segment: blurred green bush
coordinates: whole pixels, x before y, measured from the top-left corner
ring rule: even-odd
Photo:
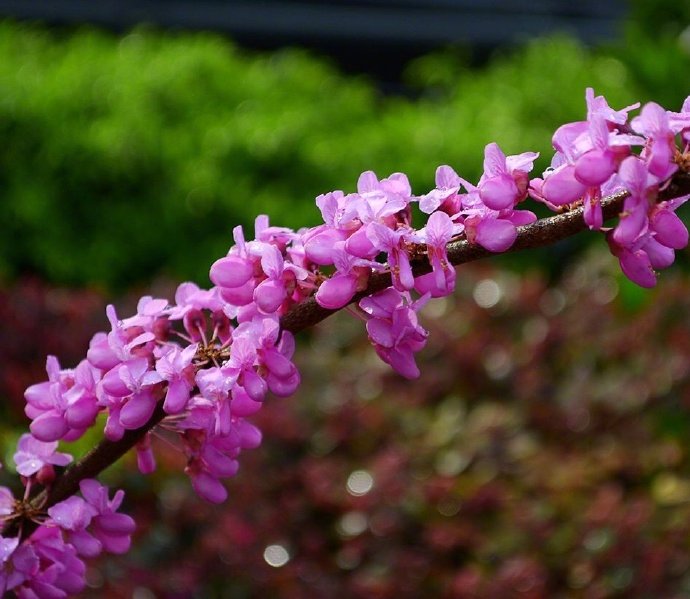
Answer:
[[[417,194],[432,186],[435,166],[448,162],[470,180],[480,175],[484,144],[495,139],[510,153],[536,149],[544,154],[537,168],[548,165],[551,131],[563,121],[583,118],[585,86],[607,95],[613,105],[625,105],[639,98],[654,97],[663,83],[665,97],[683,101],[685,81],[664,70],[649,71],[648,64],[690,64],[678,43],[655,46],[641,38],[633,52],[647,57],[639,65],[619,49],[591,52],[568,38],[536,40],[517,52],[497,56],[486,68],[471,71],[457,53],[446,51],[415,61],[408,70],[408,81],[420,92],[417,100],[380,96],[371,81],[340,75],[330,63],[294,49],[265,55],[246,55],[228,41],[210,34],[167,34],[140,29],[122,37],[91,30],[68,33],[6,22],[0,24],[0,171],[5,226],[0,241],[0,278],[7,280],[30,272],[52,282],[122,289],[159,275],[207,284],[207,266],[229,246],[233,225],[250,225],[256,213],[268,213],[274,223],[296,227],[318,221],[312,198],[333,188],[353,189],[360,171],[373,168],[382,176],[398,170],[408,173]]]

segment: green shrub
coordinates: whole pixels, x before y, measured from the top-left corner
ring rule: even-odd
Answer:
[[[352,122],[371,118],[375,98],[371,87],[357,80],[340,78],[332,68],[297,51],[247,58],[222,39],[206,35],[175,36],[136,32],[121,39],[90,30],[60,39],[44,30],[5,24],[0,30],[0,126],[3,142],[0,163],[7,227],[2,243],[3,270],[11,276],[22,270],[33,270],[55,281],[119,285],[151,277],[164,269],[177,276],[203,278],[211,257],[223,254],[235,223],[249,224],[260,210],[294,227],[308,220],[310,208],[299,198],[312,196],[333,182],[328,153],[339,151],[330,140],[334,131],[345,130]]]
[[[534,149],[544,153],[537,169],[548,165],[551,133],[560,122],[583,118],[585,86],[607,95],[614,106],[637,100],[642,83],[624,60],[590,51],[568,38],[540,39],[509,55],[499,55],[487,68],[472,71],[450,51],[420,59],[409,67],[408,78],[421,91],[419,100],[380,96],[370,81],[341,75],[325,61],[293,49],[265,55],[246,55],[222,37],[206,34],[166,34],[140,29],[122,37],[91,30],[67,34],[31,26],[0,23],[0,188],[3,198],[5,227],[0,242],[0,277],[11,278],[30,271],[54,282],[120,288],[161,275],[206,283],[208,264],[227,250],[235,224],[250,226],[256,213],[268,213],[273,223],[296,227],[318,221],[312,198],[336,187],[353,191],[359,172],[373,168],[381,177],[395,171],[408,172],[416,192],[422,193],[432,185],[435,166],[447,162],[470,180],[480,175],[484,144],[496,139],[508,153]]]

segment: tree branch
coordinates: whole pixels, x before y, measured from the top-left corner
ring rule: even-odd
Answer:
[[[584,207],[578,207],[562,214],[538,220],[531,224],[519,227],[517,237],[510,249],[500,255],[517,251],[548,246],[588,229],[583,218]],[[283,329],[296,333],[317,324],[338,310],[325,309],[318,305],[313,296],[304,302],[297,305],[280,320]],[[460,240],[448,244],[447,251],[449,262],[455,266],[493,256],[499,255],[467,240]],[[659,202],[690,193],[690,174],[679,171],[659,194]],[[356,294],[350,303],[357,302],[363,298],[391,286],[391,275],[387,272],[371,274],[366,290]],[[621,192],[601,199],[604,222],[618,215],[622,211],[624,200],[629,196],[628,192]],[[427,260],[423,258],[412,261],[413,274],[417,276],[430,272],[432,268]]]
[[[94,477],[116,461],[141,440],[147,432],[157,425],[165,416],[161,402],[148,422],[139,429],[127,431],[120,441],[102,440],[88,453],[57,476],[51,487],[38,494],[32,501],[33,506],[44,510],[76,493],[81,480]],[[539,220],[529,225],[519,227],[516,241],[508,252],[541,247],[555,243],[587,229],[583,219],[583,207],[578,207],[565,213]],[[293,333],[299,332],[320,322],[338,310],[323,309],[312,297],[292,308],[281,320],[282,328]],[[448,244],[448,255],[450,263],[457,265],[496,255],[496,254],[466,240],[459,240]],[[659,194],[659,202],[690,193],[690,174],[679,171]],[[367,289],[357,294],[350,303],[356,302],[365,297],[391,286],[391,273],[375,273],[370,277]],[[602,199],[601,204],[605,221],[621,213],[628,192],[622,192]],[[413,261],[412,266],[415,275],[425,274],[431,270],[429,263],[424,257]],[[23,523],[22,537],[26,539],[37,526],[28,520]],[[17,534],[17,525],[13,522],[4,533],[11,535],[11,529]]]

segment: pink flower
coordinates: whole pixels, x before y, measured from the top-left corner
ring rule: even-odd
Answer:
[[[517,236],[517,230],[516,225],[528,224],[537,218],[530,211],[516,211],[511,208],[499,211],[490,209],[484,204],[479,196],[478,189],[472,186],[468,186],[468,193],[462,196],[462,201],[465,232],[468,242],[477,243],[486,249],[493,252],[503,252],[511,247]]]
[[[150,296],[142,296],[138,302],[137,309],[137,313],[133,316],[123,320],[122,325],[124,328],[137,327],[155,334],[162,331],[157,327],[157,323],[167,320],[168,306],[168,301],[165,299],[155,299]]]
[[[30,476],[37,473],[43,468],[50,465],[64,466],[68,464],[72,461],[72,456],[65,453],[57,452],[58,442],[45,442],[38,440],[29,434],[23,434],[18,441],[17,451],[14,455],[14,460],[17,468],[17,472],[23,476]]]
[[[600,186],[610,179],[621,160],[630,154],[630,145],[644,145],[644,139],[634,135],[620,134],[616,131],[610,131],[606,121],[602,115],[594,114],[589,122],[588,129],[581,141],[583,151],[574,161],[575,166],[574,175],[581,182],[589,188]]]
[[[218,504],[224,502],[227,498],[227,490],[219,479],[208,472],[200,468],[195,468],[196,461],[186,467],[187,474],[191,477],[192,486],[199,497],[211,503]]]
[[[613,232],[613,238],[619,245],[630,246],[646,229],[648,221],[647,215],[650,208],[650,202],[648,198],[648,190],[654,186],[657,180],[648,171],[646,164],[639,158],[635,156],[630,156],[623,161],[619,169],[618,176],[621,184],[630,194],[625,200],[623,212],[620,217],[620,221]],[[656,188],[654,187],[653,195],[656,196]]]
[[[254,275],[254,263],[247,250],[244,237],[242,226],[238,226],[233,229],[233,233],[235,244],[226,257],[216,260],[211,267],[209,276],[212,282],[219,287],[224,288],[236,288],[241,287],[247,283]]]
[[[466,183],[450,166],[442,165],[437,168],[435,176],[436,188],[427,194],[419,198],[419,207],[422,212],[430,214],[437,210],[441,210],[452,216],[460,211],[460,207],[457,201],[458,194],[460,187]]]
[[[649,218],[650,220],[649,228],[653,232],[655,240],[667,247],[676,250],[684,249],[688,244],[688,232],[687,228],[680,218],[675,214],[674,210],[687,200],[687,195],[673,200],[658,204],[653,208]]]
[[[487,207],[493,210],[511,209],[526,196],[528,184],[528,173],[532,170],[534,160],[538,157],[538,153],[530,152],[523,153],[519,155],[506,157],[497,143],[490,143],[485,148],[484,171],[478,185],[479,194],[482,201]]]
[[[85,564],[78,558],[76,548],[63,540],[60,528],[48,526],[40,526],[31,536],[29,540],[18,547],[11,556],[12,571],[6,579],[7,589],[12,591],[19,599],[49,598],[60,599],[79,594],[85,588]]]
[[[79,554],[88,557],[94,557],[100,554],[102,550],[102,544],[92,535],[86,531],[92,520],[98,513],[97,509],[82,498],[74,495],[48,509],[48,514],[54,523],[65,532],[65,539],[74,546]]]
[[[631,124],[634,129],[646,136],[648,140],[642,155],[648,165],[649,172],[662,180],[667,179],[679,168],[673,161],[676,148],[674,139],[675,133],[671,126],[667,112],[661,106],[651,101],[643,106],[640,115],[631,120]]]
[[[263,312],[269,314],[275,312],[284,313],[288,306],[283,306],[286,299],[291,295],[297,280],[305,280],[308,274],[306,270],[285,260],[276,246],[264,244],[261,260],[261,268],[266,278],[257,285],[253,292],[253,300],[256,306]]]
[[[250,398],[258,402],[263,400],[267,392],[267,386],[265,381],[257,372],[255,368],[258,359],[255,340],[244,337],[237,337],[231,347],[231,357],[227,366],[237,372],[237,379],[236,386],[240,384]]]
[[[91,533],[101,544],[103,549],[111,553],[120,554],[128,552],[131,542],[131,535],[135,529],[135,522],[129,515],[117,513],[124,498],[124,491],[117,490],[112,500],[108,498],[108,488],[93,479],[85,479],[80,482],[80,491],[86,502],[95,512],[91,521]]]
[[[639,102],[635,103],[617,111],[611,108],[608,104],[604,96],[594,96],[594,92],[593,88],[587,88],[585,95],[587,110],[587,119],[590,120],[595,115],[600,115],[609,123],[617,125],[623,125],[627,122],[628,112],[641,106]]]
[[[10,558],[18,546],[19,544],[19,537],[14,537],[6,538],[0,537],[0,565],[6,563]],[[0,592],[5,590],[0,584]]]
[[[194,378],[195,370],[192,362],[199,345],[195,343],[188,346],[183,350],[175,346],[157,360],[155,368],[161,379],[168,381],[163,408],[167,414],[178,414],[183,410],[190,396],[191,391],[194,385]]]
[[[235,371],[230,372],[219,367],[211,367],[197,372],[195,379],[200,391],[203,396],[212,401],[216,402],[223,401],[228,398],[229,393],[236,380],[237,374]]]
[[[100,378],[100,371],[92,367],[88,361],[84,360],[74,369],[61,369],[56,357],[49,356],[46,365],[49,381],[30,386],[24,394],[28,404],[24,407],[26,415],[33,420],[30,427],[34,436],[42,441],[55,441],[59,439],[74,440],[80,437],[94,422],[99,410],[96,394],[97,383]]]
[[[348,236],[348,232],[324,225],[306,231],[303,236],[304,250],[305,257],[310,261],[315,264],[324,266],[333,264],[333,255],[334,249],[337,244],[345,242]]]
[[[157,401],[156,388],[164,379],[157,371],[152,369],[147,358],[135,358],[106,373],[102,381],[103,388],[111,397],[126,399],[121,405],[119,420],[125,429],[134,429],[144,425],[152,415]]]
[[[369,277],[373,269],[382,269],[383,265],[351,255],[344,248],[343,242],[335,245],[332,251],[332,261],[336,268],[336,272],[320,284],[315,295],[315,299],[322,307],[335,310],[347,305],[352,299],[356,292],[366,288]]]
[[[690,95],[685,100],[679,113],[669,111],[667,112],[670,128],[676,133],[680,133],[683,143],[690,144]]]
[[[56,441],[64,437],[70,429],[65,416],[66,404],[63,394],[75,384],[72,370],[62,370],[56,357],[48,356],[46,363],[46,369],[49,380],[38,384],[32,385],[25,391],[25,398],[27,403],[25,407],[25,413],[32,421],[30,429],[37,439],[47,442]]]
[[[151,445],[151,433],[146,433],[142,439],[135,446],[137,458],[137,467],[142,474],[150,474],[155,471],[156,467],[155,457]]]
[[[241,324],[236,331],[236,337],[249,336],[256,345],[257,358],[260,365],[268,371],[266,382],[270,391],[275,395],[281,397],[286,397],[294,393],[300,382],[300,376],[297,369],[290,359],[293,355],[295,350],[295,343],[293,335],[288,331],[281,331],[279,322],[277,318],[261,317]]]
[[[418,237],[419,241],[427,244],[427,254],[429,262],[432,268],[432,272],[415,279],[415,289],[421,293],[429,292],[432,297],[441,297],[454,292],[456,273],[453,266],[448,262],[446,246],[453,236],[463,231],[465,226],[454,224],[450,217],[444,212],[436,211],[429,217],[426,227],[419,232]]]
[[[409,223],[410,211],[409,205],[412,199],[411,189],[407,176],[402,173],[395,173],[386,178],[379,181],[374,171],[366,171],[359,176],[357,187],[357,193],[351,201],[359,219],[365,225],[374,222],[379,222],[391,227],[396,227],[397,223]]]
[[[14,510],[15,503],[14,496],[9,488],[0,486],[0,517],[6,516],[11,514]]]
[[[412,272],[406,243],[411,239],[411,229],[401,228],[393,230],[382,224],[373,221],[367,228],[367,235],[376,249],[387,253],[388,264],[394,287],[400,291],[408,290],[414,288],[414,280]]]
[[[228,338],[231,327],[228,316],[225,312],[229,306],[220,298],[220,291],[217,287],[207,290],[199,288],[196,284],[189,282],[178,286],[175,296],[175,305],[169,309],[169,320],[177,320],[182,319],[183,325],[190,339],[194,342],[202,341],[206,335],[207,323],[207,312],[211,312],[214,328],[224,340]]]
[[[255,240],[261,243],[276,246],[282,253],[285,249],[287,244],[294,240],[296,236],[292,230],[286,227],[270,226],[268,215],[260,214],[255,219]]]
[[[681,249],[688,244],[688,230],[673,212],[687,200],[690,196],[683,196],[659,204],[652,208],[648,220],[648,227],[638,234],[636,238],[629,240],[623,235],[616,235],[616,230],[607,234],[607,239],[611,252],[619,259],[620,265],[625,275],[634,282],[643,287],[649,288],[656,285],[656,274],[655,270],[668,268],[675,260],[675,249]]]
[[[335,191],[321,195],[316,198],[316,204],[321,212],[324,222],[329,229],[340,231],[348,231],[356,228],[360,226],[356,206],[357,194],[344,195],[342,191]]]
[[[366,326],[369,338],[381,359],[392,366],[396,371],[407,378],[417,378],[420,373],[414,359],[414,353],[421,350],[425,345],[428,334],[418,323],[416,312],[428,301],[429,295],[424,296],[415,302],[411,301],[408,293],[402,293],[391,287],[379,293],[361,300],[359,306],[369,317]]]
[[[636,243],[629,246],[624,246],[617,243],[611,236],[607,236],[611,253],[619,259],[620,266],[624,274],[632,281],[644,288],[650,288],[656,286],[656,274],[652,263],[650,257],[643,247],[648,238],[641,239]]]
[[[539,194],[547,203],[553,206],[558,207],[573,203],[584,196],[587,189],[586,185],[579,181],[575,175],[575,165],[564,162],[559,165],[545,172],[543,182],[540,187]]]
[[[107,345],[118,362],[123,362],[135,357],[140,357],[149,353],[153,346],[152,342],[155,340],[155,335],[151,331],[146,331],[140,326],[126,326],[123,321],[118,319],[114,306],[108,305],[106,308],[106,314],[111,324],[111,331],[107,336]],[[94,363],[94,366],[105,369],[104,366]]]
[[[627,112],[637,105],[633,105],[618,111],[611,109],[603,96],[594,97],[592,88],[586,90],[587,120],[565,124],[555,132],[552,141],[557,152],[552,161],[551,167],[545,172],[543,180],[537,179],[531,182],[530,196],[545,203],[552,209],[574,203],[582,198],[584,205],[584,218],[590,229],[599,230],[604,222],[599,201],[602,195],[601,186],[612,178],[620,161],[630,154],[630,145],[643,145],[644,139],[620,130],[627,120]]]

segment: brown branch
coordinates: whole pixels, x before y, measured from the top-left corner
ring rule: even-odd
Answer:
[[[153,414],[147,423],[138,429],[126,431],[121,439],[117,441],[111,441],[104,438],[92,449],[58,475],[50,486],[39,493],[31,499],[31,507],[43,511],[79,492],[79,483],[85,479],[94,478],[124,455],[131,449],[152,429],[165,417],[162,400],[157,406]],[[33,520],[25,520],[21,522],[14,520],[2,532],[3,536],[15,536],[20,532],[22,541],[29,537],[39,525]]]
[[[81,480],[94,477],[120,458],[165,417],[161,402],[147,424],[138,429],[129,431],[118,441],[101,440],[92,450],[58,476],[50,488],[39,493],[32,501],[33,506],[44,510],[76,493]],[[539,220],[532,224],[519,227],[517,238],[509,252],[542,247],[555,243],[587,229],[583,219],[583,208],[579,207],[562,214]],[[281,318],[282,329],[296,333],[315,325],[337,311],[320,307],[313,297],[297,305]],[[448,259],[455,266],[491,256],[496,254],[466,240],[460,240],[448,244]],[[690,174],[678,173],[659,195],[659,201],[690,193]],[[376,273],[371,276],[366,290],[356,295],[351,303],[391,286],[390,273]],[[602,199],[601,203],[605,221],[612,218],[621,212],[627,192],[622,192]],[[430,265],[426,259],[417,259],[412,264],[414,275],[420,275],[430,271]],[[37,526],[30,521],[24,521],[21,536],[26,539]],[[15,535],[17,525],[12,524]],[[11,530],[3,533],[12,536]]]
[[[108,466],[114,463],[133,447],[154,427],[161,421],[166,414],[163,409],[163,402],[160,401],[148,422],[138,429],[125,431],[123,437],[117,441],[102,440],[78,461],[65,470],[63,474],[57,477],[49,489],[43,491],[33,499],[33,503],[45,509],[66,499],[78,491],[80,481],[89,478],[94,478]]]
[[[583,216],[583,208],[579,207],[562,214],[538,220],[531,224],[519,227],[517,237],[512,247],[501,254],[550,245],[587,229]],[[282,328],[295,333],[318,323],[337,311],[321,308],[312,297],[295,307],[281,319]],[[483,258],[499,255],[464,239],[449,243],[447,250],[449,262],[456,266]],[[351,303],[391,286],[391,276],[389,272],[382,272],[371,275],[366,290],[356,295]],[[601,202],[605,221],[620,213],[624,200],[628,195],[627,191],[604,198]],[[413,273],[417,276],[432,271],[429,262],[422,258],[412,262]]]
[[[578,207],[562,214],[538,220],[531,224],[519,227],[517,237],[512,247],[501,254],[551,245],[580,232],[584,231],[588,228],[583,219],[583,207]],[[315,325],[337,311],[319,307],[313,296],[304,302],[297,305],[280,320],[282,328],[295,333]],[[447,250],[449,261],[456,266],[498,254],[464,240],[449,243]],[[659,202],[690,193],[690,173],[678,172],[659,195]],[[366,290],[357,294],[350,303],[358,302],[362,298],[391,286],[390,272],[374,273],[370,278]],[[604,221],[608,220],[616,216],[621,212],[625,198],[630,194],[622,192],[601,199]],[[425,259],[418,259],[411,264],[416,277],[431,271],[430,263]]]

